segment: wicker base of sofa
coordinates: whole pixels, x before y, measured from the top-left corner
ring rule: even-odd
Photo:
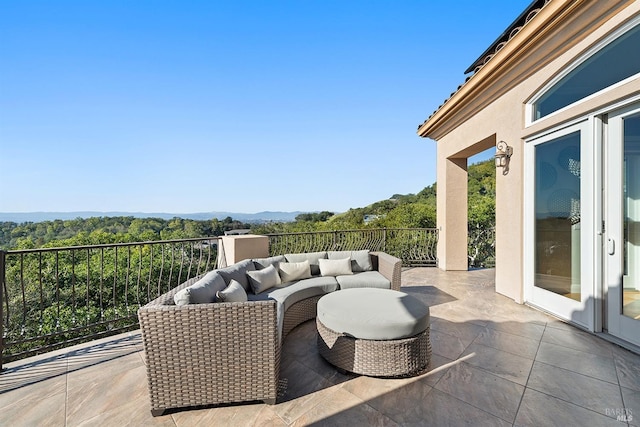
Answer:
[[[430,328],[419,334],[409,338],[394,340],[374,340],[358,339],[338,333],[324,326],[321,322],[317,319],[318,339],[318,349],[323,358],[333,365],[346,371],[369,376],[393,377],[417,375],[427,369],[431,358],[431,347],[429,335]]]
[[[249,303],[194,304],[187,306],[146,306],[138,310],[145,353],[150,403],[152,414],[157,415],[167,409],[252,401],[276,402],[279,373],[280,347],[277,334],[276,301],[262,301]]]
[[[284,338],[297,326],[305,322],[316,318],[317,310],[317,301],[324,295],[320,295],[304,299],[292,305],[286,311],[283,323],[283,331],[282,336]]]

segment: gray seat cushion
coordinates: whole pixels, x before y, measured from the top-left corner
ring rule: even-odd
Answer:
[[[391,340],[412,337],[426,330],[429,325],[429,308],[418,299],[405,293],[388,289],[347,289],[325,295],[319,301],[317,307],[318,320],[325,326],[333,331],[360,339],[377,340]]]
[[[371,288],[390,289],[391,285],[390,281],[377,271],[365,271],[358,274],[337,276],[336,279],[341,289],[360,288]]]

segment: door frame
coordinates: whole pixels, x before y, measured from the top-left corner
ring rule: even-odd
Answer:
[[[624,118],[640,115],[640,103],[634,103],[607,113],[606,130],[603,134],[604,146],[603,178],[605,185],[603,204],[605,231],[603,242],[606,246],[611,238],[614,243],[614,254],[610,254],[608,250],[603,250],[602,260],[603,270],[603,292],[605,296],[605,301],[603,313],[603,328],[607,333],[636,346],[640,346],[640,321],[628,317],[621,313],[621,307],[623,295],[622,283],[624,246],[623,227],[624,200],[623,191],[624,179],[622,162],[624,157]]]
[[[591,331],[596,331],[596,297],[595,285],[598,270],[595,255],[600,251],[596,249],[602,239],[597,233],[601,232],[597,216],[596,202],[599,198],[599,188],[595,185],[599,167],[600,157],[597,152],[594,135],[596,134],[596,119],[592,116],[548,131],[525,140],[524,155],[526,167],[524,177],[524,266],[523,270],[524,298],[526,303]],[[576,301],[535,286],[535,214],[536,156],[535,147],[572,133],[580,131],[580,201],[581,209],[580,228],[581,283],[580,287],[581,299]]]

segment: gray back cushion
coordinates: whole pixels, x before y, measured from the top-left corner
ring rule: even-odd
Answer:
[[[352,270],[355,274],[355,272],[372,271],[372,266],[369,253],[369,250],[358,250],[354,251],[328,251],[328,259],[341,259],[350,257],[351,259]]]
[[[265,268],[271,265],[274,265],[277,269],[277,264],[281,262],[286,262],[286,259],[284,255],[278,255],[280,256],[276,256],[265,258],[253,259],[254,264],[257,270],[260,270]]]
[[[246,275],[247,271],[255,271],[255,267],[252,260],[244,260],[223,269],[218,270],[218,271],[228,286],[231,282],[231,280],[235,280],[240,283],[246,292],[249,288],[249,284],[248,279]]]
[[[315,276],[320,275],[319,263],[319,259],[327,259],[327,252],[321,252],[304,253],[294,254],[285,254],[286,259],[288,262],[295,263],[299,262],[308,261],[311,267],[311,274]]]
[[[174,296],[175,305],[210,303],[215,302],[216,294],[218,291],[222,290],[227,286],[224,280],[217,270],[213,270],[206,274],[192,285],[178,292]]]

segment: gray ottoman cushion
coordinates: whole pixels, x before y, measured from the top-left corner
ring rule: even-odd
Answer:
[[[395,340],[414,336],[426,330],[429,325],[429,308],[418,299],[405,293],[388,289],[348,289],[331,293],[322,297],[317,304],[317,312],[318,320],[325,326],[333,331],[360,339],[373,340]]]
[[[338,276],[336,278],[341,289],[360,288],[373,288],[390,289],[391,285],[390,281],[377,271],[365,271],[357,274]]]

